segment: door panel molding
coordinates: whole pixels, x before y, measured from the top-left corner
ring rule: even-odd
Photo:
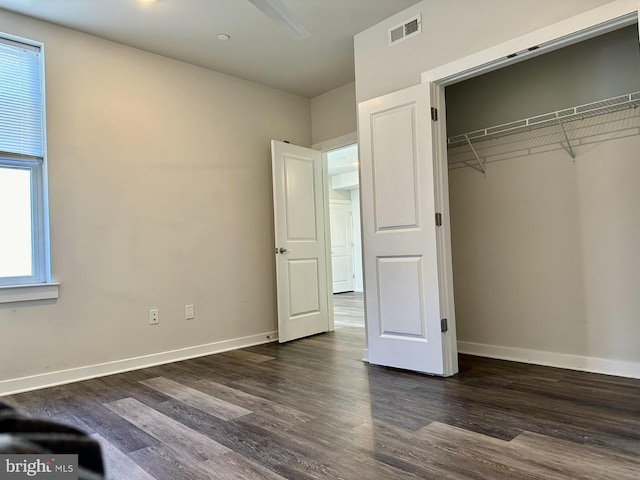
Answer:
[[[377,267],[379,315],[379,335],[384,336],[419,338],[427,340],[425,327],[426,317],[422,293],[423,287],[422,256],[377,257]]]
[[[316,196],[316,185],[317,181],[314,167],[313,158],[305,158],[285,153],[284,158],[286,225],[287,241],[317,241],[317,216],[318,208]]]
[[[417,134],[416,129],[417,119],[415,105],[409,104],[389,109],[371,116],[372,139],[371,160],[375,206],[374,207],[376,231],[383,231],[419,228],[420,208],[419,170],[415,147]]]

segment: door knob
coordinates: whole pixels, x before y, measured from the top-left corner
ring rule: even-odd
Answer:
[[[282,254],[283,254],[290,251],[292,250],[288,250],[284,248],[280,247],[279,249],[279,253]]]

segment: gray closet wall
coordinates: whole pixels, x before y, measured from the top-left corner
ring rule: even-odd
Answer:
[[[448,137],[529,117],[625,94],[640,91],[640,48],[637,24],[595,38],[452,85],[446,88],[447,126]]]
[[[558,144],[497,157],[486,165],[487,176],[469,167],[450,169],[449,176],[455,299],[459,351],[561,366],[603,365],[618,372],[640,372],[640,295],[636,294],[640,280],[640,214],[640,108],[615,114],[625,118],[614,121],[622,130],[613,132],[596,125],[588,142],[575,145],[575,161]],[[640,91],[640,50],[636,25],[448,87],[446,92],[448,135],[459,134],[614,96]]]

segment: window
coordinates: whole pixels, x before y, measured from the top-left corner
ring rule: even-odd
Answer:
[[[0,37],[0,287],[42,284],[49,282],[48,231],[46,216],[46,188],[43,70],[43,64],[41,46],[17,39]]]

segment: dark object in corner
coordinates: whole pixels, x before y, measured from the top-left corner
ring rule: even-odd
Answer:
[[[77,428],[46,419],[31,417],[18,412],[12,407],[0,401],[0,454],[78,454],[79,470],[79,480],[104,480],[104,467],[99,443]]]

